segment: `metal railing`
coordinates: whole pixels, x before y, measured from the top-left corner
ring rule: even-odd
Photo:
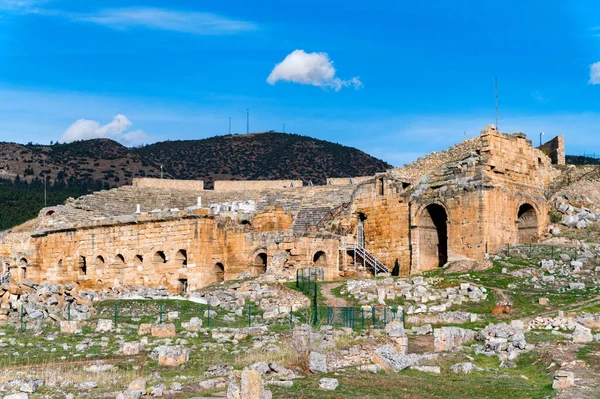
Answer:
[[[0,275],[0,285],[2,285],[9,284],[10,282],[11,275],[10,270],[6,272],[1,274]]]
[[[321,267],[314,267],[312,268],[306,268],[298,269],[296,273],[296,287],[306,295],[310,296],[315,293],[316,287],[315,282],[324,281],[324,269]]]
[[[359,243],[355,242],[351,244],[346,244],[345,250],[353,252],[355,259],[355,263],[358,257],[362,261],[365,266],[371,268],[373,271],[375,276],[379,273],[390,273],[389,269],[362,246]]]

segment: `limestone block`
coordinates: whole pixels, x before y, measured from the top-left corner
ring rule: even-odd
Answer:
[[[77,321],[67,321],[64,320],[60,321],[60,330],[62,334],[70,335],[75,334],[81,333],[82,331],[82,327],[81,322]]]
[[[107,319],[99,319],[96,326],[96,332],[108,332],[113,330],[114,324],[113,320]]]
[[[575,384],[575,378],[574,373],[562,370],[558,370],[554,376],[552,388],[558,390],[568,388]]]
[[[151,327],[151,336],[159,338],[168,338],[176,336],[176,329],[174,324],[165,323],[163,324],[153,324]]]
[[[434,329],[434,351],[437,352],[449,350],[457,347],[467,342],[473,341],[476,335],[475,331],[456,327],[442,327],[440,328]]]
[[[149,323],[141,323],[138,330],[138,335],[142,336],[151,334],[152,327],[153,325]]]

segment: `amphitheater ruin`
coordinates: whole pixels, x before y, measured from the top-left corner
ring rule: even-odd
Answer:
[[[325,279],[331,280],[363,273],[405,275],[440,267],[450,260],[479,259],[509,244],[534,242],[547,231],[549,206],[543,191],[553,178],[554,164],[564,164],[564,139],[559,136],[537,149],[522,133],[507,134],[496,131],[491,124],[477,137],[466,140],[442,152],[429,154],[412,164],[370,177],[331,178],[325,186],[303,185],[302,181],[217,181],[214,190],[205,190],[202,181],[135,179],[134,184],[69,200],[64,205],[45,208],[28,227],[0,233],[0,261],[4,272],[10,271],[15,280],[29,279],[38,282],[77,283],[82,287],[95,289],[122,284],[168,287],[173,293],[197,289],[212,283],[236,278],[242,273],[258,276],[266,273],[275,279],[294,276],[297,270],[317,266],[323,268]]]

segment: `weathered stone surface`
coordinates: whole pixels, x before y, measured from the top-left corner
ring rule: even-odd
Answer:
[[[326,373],[328,372],[326,356],[320,353],[312,351],[309,356],[309,370],[314,373]]]
[[[99,319],[96,326],[96,332],[100,332],[99,333],[112,331],[114,327],[114,323],[113,320],[107,319]]]
[[[121,344],[120,348],[120,352],[124,355],[131,356],[138,355],[141,351],[141,344],[138,342],[125,342]]]
[[[168,323],[165,323],[161,324],[153,324],[151,328],[151,334],[153,337],[164,338],[174,337],[176,336],[176,332],[175,325],[173,324]]]
[[[189,357],[189,349],[179,346],[158,346],[151,352],[150,357],[154,360],[158,361],[159,365],[171,367],[176,366],[183,364],[188,361]]]
[[[456,364],[451,367],[451,371],[454,373],[459,374],[470,374],[471,372],[480,370],[482,369],[469,362],[464,362],[466,363],[462,363]]]
[[[440,328],[434,329],[434,351],[438,352],[450,350],[460,346],[464,343],[470,342],[475,340],[476,331],[455,327],[442,327]]]
[[[558,390],[565,389],[575,385],[575,377],[573,372],[562,370],[558,370],[555,374],[553,379],[553,383],[552,385],[553,389]]]
[[[573,333],[573,342],[576,343],[588,343],[593,341],[593,336],[591,330],[591,329],[585,327],[579,324],[577,324]]]
[[[139,325],[138,331],[138,335],[142,336],[151,334],[152,328],[153,325],[148,323],[143,323]]]
[[[337,379],[331,378],[321,378],[319,382],[319,389],[331,391],[336,390],[339,385],[339,381]]]
[[[81,333],[82,329],[81,322],[77,321],[68,321],[64,320],[60,322],[60,329],[61,333],[69,335]]]

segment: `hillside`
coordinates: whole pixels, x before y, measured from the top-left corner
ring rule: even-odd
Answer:
[[[146,146],[137,150],[142,158],[156,165],[163,164],[170,174],[182,179],[202,179],[210,183],[214,180],[299,179],[306,182],[311,181],[315,184],[325,184],[327,177],[345,177],[370,175],[390,169],[391,165],[354,148],[295,134],[269,132],[259,134],[219,136],[201,140],[185,141],[167,141]]]
[[[42,179],[46,177],[50,182],[75,180],[79,181],[98,180],[111,186],[118,186],[129,183],[133,177],[138,176],[158,177],[160,173],[159,169],[142,160],[140,156],[130,149],[114,141],[107,139],[96,139],[63,144],[56,144],[48,146],[36,145],[23,145],[15,143],[0,143],[0,178],[14,179],[18,175],[22,180],[32,181],[36,178]]]
[[[207,181],[207,187],[211,189],[213,180],[290,179],[312,180],[314,184],[324,184],[327,177],[338,177],[371,175],[392,167],[388,164],[354,148],[293,134],[264,133],[260,134],[219,136],[202,140],[184,141],[167,141],[135,149],[126,147],[110,139],[99,139],[44,146],[31,144],[0,143],[0,203],[8,206],[0,207],[0,231],[17,225],[35,217],[44,204],[44,179],[46,179],[47,205],[61,204],[69,197],[77,197],[96,190],[130,184],[134,177],[160,177],[160,165],[164,165],[163,173],[165,178],[200,179]]]

